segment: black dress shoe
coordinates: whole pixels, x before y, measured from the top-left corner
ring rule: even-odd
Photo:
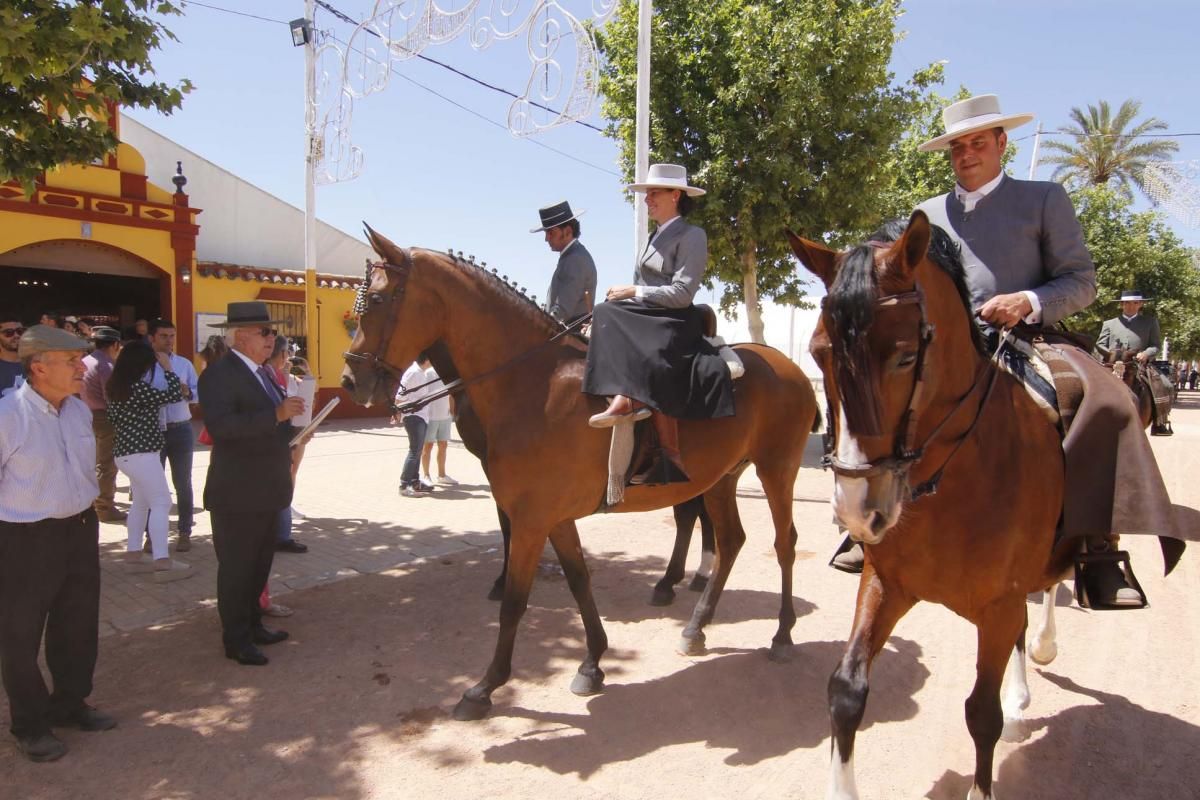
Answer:
[[[54,727],[73,727],[83,731],[93,732],[109,730],[118,726],[115,718],[85,704],[79,709],[73,713],[52,715],[51,722]]]
[[[276,550],[282,552],[287,552],[299,554],[306,553],[309,548],[305,545],[295,540],[288,540],[277,543]]]
[[[30,760],[36,762],[45,762],[57,760],[67,753],[67,745],[48,732],[43,734],[16,736],[17,748]]]
[[[260,626],[252,630],[252,636],[254,644],[259,645],[272,645],[287,640],[289,636],[288,632],[283,630],[271,630],[263,626]]]
[[[225,647],[225,653],[226,657],[233,660],[236,660],[239,664],[259,666],[268,664],[269,660],[265,654],[257,647],[251,644],[240,647]]]

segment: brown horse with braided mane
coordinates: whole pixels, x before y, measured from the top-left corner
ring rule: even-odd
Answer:
[[[870,666],[900,618],[918,601],[938,602],[976,625],[978,638],[977,678],[966,704],[966,722],[977,752],[970,800],[991,799],[994,748],[999,738],[1021,735],[1021,710],[1030,702],[1023,663],[1027,594],[1052,586],[1072,562],[1074,543],[1055,546],[1056,524],[1063,506],[1064,456],[1059,433],[1016,380],[993,364],[973,323],[962,267],[952,241],[918,210],[907,224],[886,225],[870,241],[840,254],[793,236],[792,245],[802,262],[825,282],[828,292],[810,348],[824,374],[834,436],[834,510],[853,538],[867,545],[853,625],[845,656],[830,678],[828,690],[832,730],[831,773],[827,797],[833,800],[857,798],[852,759],[855,735],[865,710]]]
[[[516,633],[547,536],[558,555],[584,623],[588,651],[570,688],[579,695],[602,691],[604,674],[599,663],[608,642],[593,597],[575,521],[602,509],[607,481],[609,433],[588,427],[588,417],[604,409],[604,400],[580,392],[587,345],[579,338],[561,335],[561,326],[534,304],[483,269],[444,253],[399,247],[368,228],[368,237],[383,262],[370,267],[362,292],[364,308],[357,333],[346,356],[343,384],[359,403],[389,405],[404,367],[438,338],[444,341],[486,435],[489,480],[496,503],[512,522],[511,546],[495,653],[483,679],[465,693],[453,712],[456,719],[480,719],[489,712],[492,692],[509,680]],[[629,488],[622,503],[608,511],[643,511],[669,507],[702,493],[717,536],[714,571],[682,636],[681,648],[690,653],[703,652],[705,633],[745,536],[736,505],[737,479],[748,465],[754,464],[771,509],[782,586],[779,622],[770,653],[782,659],[790,654],[795,616],[792,594],[792,567],[794,562],[793,489],[807,437],[818,415],[813,388],[798,367],[779,352],[765,346],[741,345],[737,349],[746,373],[735,385],[736,416],[712,420],[680,422],[680,441],[691,482]]]

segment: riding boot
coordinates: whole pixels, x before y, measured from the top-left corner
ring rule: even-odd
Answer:
[[[1087,537],[1085,548],[1088,556],[1092,556],[1082,574],[1086,592],[1087,606],[1093,609],[1134,609],[1146,607],[1144,595],[1134,587],[1119,560],[1112,558],[1104,558],[1104,554],[1117,554],[1119,537],[1115,535]]]
[[[852,541],[847,534],[838,549],[830,560],[828,565],[838,570],[852,574],[858,574],[862,572],[865,561],[865,552],[862,543]],[[839,530],[844,531],[845,529],[839,526]]]
[[[590,416],[588,423],[590,427],[603,428],[611,427],[625,420],[638,421],[649,416],[651,412],[644,404],[622,395],[615,395],[605,412]]]
[[[633,476],[630,480],[630,485],[659,485],[671,483],[685,483],[691,480],[684,470],[678,446],[678,432],[677,419],[655,411],[651,419],[657,435],[659,445],[651,460],[649,467],[643,472]]]

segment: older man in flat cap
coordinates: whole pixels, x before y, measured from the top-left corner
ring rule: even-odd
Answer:
[[[92,505],[99,492],[95,470],[95,443],[89,407],[76,396],[83,388],[85,342],[68,332],[37,324],[23,333],[18,344],[26,380],[15,392],[0,399],[0,666],[11,712],[11,731],[21,752],[33,761],[52,761],[67,753],[67,746],[52,734],[52,727],[75,727],[89,732],[114,728],[117,721],[87,705],[97,654],[99,596],[98,521]],[[37,662],[44,630],[47,667],[53,679],[53,691],[48,690]]]

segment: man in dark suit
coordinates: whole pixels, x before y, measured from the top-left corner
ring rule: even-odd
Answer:
[[[230,351],[200,375],[199,393],[206,426],[213,443],[203,502],[209,511],[218,563],[218,604],[226,656],[246,665],[265,665],[269,660],[257,646],[285,641],[288,633],[264,628],[258,600],[271,571],[279,512],[290,505],[292,494],[290,438],[295,434],[290,419],[305,410],[302,398],[285,396],[264,366],[272,351],[276,332],[264,302],[230,302],[225,327],[232,339]]]
[[[551,250],[560,254],[558,262],[548,290],[546,309],[558,322],[568,324],[591,312],[595,299],[597,274],[593,259],[590,254],[579,240],[581,226],[577,218],[585,212],[573,213],[568,202],[564,201],[539,210],[542,226],[531,229],[531,233],[544,232],[546,241]]]

